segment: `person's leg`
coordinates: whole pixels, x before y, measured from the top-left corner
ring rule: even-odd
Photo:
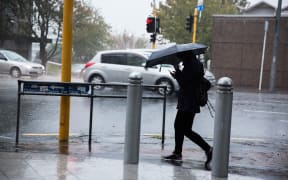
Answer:
[[[182,154],[183,143],[184,139],[184,130],[185,122],[184,124],[185,117],[185,113],[182,111],[177,110],[179,111],[177,112],[174,124],[175,136],[175,144],[174,153],[177,154]]]
[[[211,147],[199,134],[194,131],[191,130],[188,134],[187,132],[187,136],[185,133],[186,136],[196,144],[202,148],[205,152],[209,151]]]
[[[205,167],[208,171],[209,170],[211,169],[209,165],[212,159],[212,153],[213,149],[199,134],[192,130],[193,120],[194,122],[195,113],[187,113],[185,117],[186,119],[185,120],[186,124],[185,127],[186,127],[184,132],[185,136],[189,138],[192,141],[202,148],[205,152],[207,159],[205,163]]]
[[[184,118],[185,118],[184,123],[185,121],[184,130],[184,135],[187,137],[196,144],[200,147],[206,152],[209,151],[211,147],[210,146],[199,134],[192,130],[193,123],[195,115],[195,113],[187,112],[186,111]]]
[[[175,146],[174,150],[172,154],[167,156],[164,156],[164,159],[171,160],[181,160],[182,158],[182,149],[184,138],[183,123],[182,125],[183,119],[183,112],[182,112],[178,110],[176,115],[174,123],[175,139]]]

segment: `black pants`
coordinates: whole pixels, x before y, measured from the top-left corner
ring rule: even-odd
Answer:
[[[183,143],[184,139],[184,136],[188,137],[188,138],[199,146],[206,152],[208,152],[210,148],[210,146],[200,135],[193,131],[192,130],[193,121],[195,116],[195,113],[189,112],[179,111],[178,109],[178,112],[177,112],[174,124],[175,134],[175,146],[174,153],[179,154],[183,153],[182,152]]]

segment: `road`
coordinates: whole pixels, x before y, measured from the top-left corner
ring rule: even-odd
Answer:
[[[269,140],[286,140],[288,131],[288,98],[287,94],[273,94],[263,93],[243,92],[235,91],[233,94],[233,108],[232,117],[231,138],[235,140],[250,140],[254,141]],[[59,105],[60,97],[42,96],[30,96],[26,95],[21,97],[21,103],[20,130],[22,135],[42,134],[57,134],[59,126]],[[105,137],[118,135],[123,136],[125,132],[126,106],[126,99],[94,98],[93,121],[93,135],[100,137],[105,136]],[[14,138],[15,134],[17,107],[17,80],[4,76],[0,76],[0,136],[3,138]],[[70,126],[70,133],[79,136],[84,136],[88,134],[89,124],[89,119],[90,99],[81,97],[71,97],[71,103]],[[154,135],[161,134],[162,122],[162,110],[163,100],[143,100],[141,124],[141,134],[152,134]],[[201,113],[197,115],[192,128],[206,138],[213,138],[213,131],[214,121],[211,117],[207,107],[201,108]],[[166,136],[173,136],[174,132],[173,127],[173,123],[176,112],[176,106],[177,100],[175,96],[167,98],[166,121]],[[212,104],[215,105],[216,90],[212,89],[209,93],[209,97]],[[103,93],[118,93],[118,91],[109,89]],[[145,91],[146,94],[152,94],[155,92]],[[48,80],[42,78],[38,80]],[[121,93],[126,93],[121,90]]]

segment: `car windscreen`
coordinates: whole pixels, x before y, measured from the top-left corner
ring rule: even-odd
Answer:
[[[10,51],[4,51],[5,55],[7,56],[9,60],[20,62],[27,62],[27,60],[25,58],[18,54]]]
[[[140,66],[144,67],[146,62],[146,59],[144,57],[134,54],[127,54],[127,65],[134,66]]]
[[[0,60],[7,60],[5,56],[1,53],[0,54]]]

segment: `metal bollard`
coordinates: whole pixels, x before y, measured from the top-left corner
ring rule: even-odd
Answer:
[[[132,72],[129,76],[129,83],[127,95],[127,102],[126,123],[125,137],[124,156],[124,163],[127,164],[138,164],[139,158],[139,151],[140,137],[141,117],[142,95],[142,78],[141,74],[136,72]]]
[[[212,165],[212,177],[221,178],[226,178],[228,175],[229,153],[230,141],[231,124],[232,106],[233,97],[232,84],[232,80],[227,77],[223,77],[218,80],[217,84],[216,105],[215,115],[214,130],[213,156]]]

